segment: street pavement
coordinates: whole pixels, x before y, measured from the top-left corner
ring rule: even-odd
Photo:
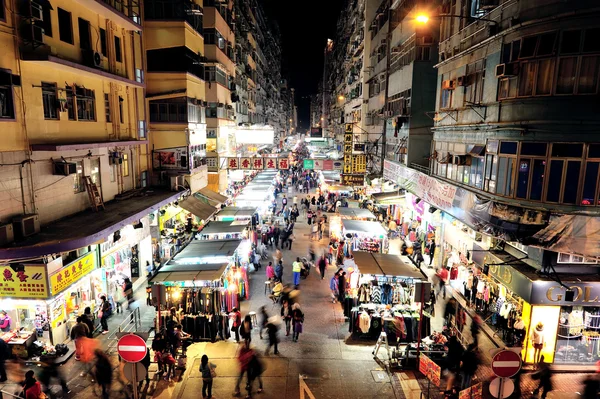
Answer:
[[[262,356],[266,368],[263,376],[264,392],[257,394],[257,381],[254,385],[253,397],[266,399],[279,398],[351,399],[356,398],[393,398],[397,399],[426,397],[441,398],[440,389],[433,386],[428,390],[427,380],[417,371],[397,371],[387,375],[381,363],[374,360],[372,354],[376,342],[349,340],[348,325],[339,304],[332,304],[328,282],[338,267],[329,266],[322,281],[317,269],[312,269],[308,278],[300,283],[300,303],[305,314],[304,330],[297,343],[280,331],[279,355]],[[152,382],[142,391],[142,396],[164,399],[196,399],[201,396],[202,380],[198,370],[200,357],[205,353],[217,366],[212,395],[218,399],[232,396],[238,373],[237,353],[238,345],[231,339],[227,341],[195,343],[189,347],[187,369],[177,371],[176,378],[166,382],[156,374],[156,364],[151,364],[149,376]],[[250,299],[241,304],[242,316],[265,305],[269,314],[278,314],[281,309],[264,294],[265,268],[268,261],[263,261],[263,267],[250,275]],[[310,230],[305,218],[301,216],[294,228],[295,239],[292,250],[284,250],[284,284],[292,281],[292,263],[296,257],[307,256],[310,241],[309,236]],[[72,358],[61,368],[72,390],[70,398],[89,399],[97,397],[89,377],[79,377],[83,366]],[[547,397],[565,399],[576,398],[585,374],[554,374],[555,390]],[[489,352],[496,346],[482,334],[479,345],[485,359],[473,383],[484,382],[487,386],[491,373]],[[142,330],[148,331],[155,313],[145,306],[145,294],[142,289],[139,300],[143,324]],[[17,371],[12,368],[8,375],[12,381],[0,388],[12,394],[19,387],[13,382],[21,379],[26,368]],[[523,398],[529,398],[536,383],[525,373],[522,382]],[[258,330],[254,329],[251,346],[263,354],[268,342],[259,338]],[[442,324],[437,320],[443,316],[444,300],[439,300],[436,309],[437,319],[432,323],[433,329]],[[115,315],[110,322],[111,331],[123,320],[124,315]],[[324,237],[317,245],[317,255],[327,248],[328,238]],[[113,386],[114,396],[118,396],[123,385],[116,382]],[[102,348],[107,348],[111,341],[101,335]],[[118,363],[117,355],[110,353],[115,367]],[[489,390],[484,388],[484,398],[490,397]],[[245,379],[240,389],[244,396]],[[54,392],[61,389],[57,386],[53,386]],[[294,195],[293,191],[287,196],[291,199]],[[306,396],[301,395],[301,389],[305,390]],[[302,196],[298,194],[298,204]]]

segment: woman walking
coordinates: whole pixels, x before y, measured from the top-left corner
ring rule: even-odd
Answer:
[[[208,355],[203,355],[201,359],[201,364],[199,370],[201,372],[203,381],[202,391],[202,395],[203,399],[212,399],[212,391],[213,379],[216,375],[215,369],[217,366],[212,363],[209,363]]]
[[[290,304],[288,300],[283,300],[283,302],[281,310],[281,316],[283,319],[285,323],[286,327],[286,336],[289,336],[292,318],[292,309]]]
[[[303,329],[304,315],[298,303],[295,303],[292,307],[293,312],[292,315],[294,323],[293,341],[297,343],[299,336],[299,334],[303,332]]]
[[[101,307],[101,311],[100,317],[102,329],[102,334],[107,334],[108,332],[108,324],[107,322],[108,318],[112,312],[112,307],[110,303],[107,299],[106,296],[103,295],[100,297],[102,301]]]

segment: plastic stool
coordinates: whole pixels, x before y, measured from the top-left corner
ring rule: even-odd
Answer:
[[[257,317],[256,312],[252,311],[247,314],[251,317],[251,321],[253,328],[258,325]]]
[[[271,292],[271,281],[267,280],[266,282],[265,280],[265,285],[264,294],[266,295]]]

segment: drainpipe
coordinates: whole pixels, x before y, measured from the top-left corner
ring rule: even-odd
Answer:
[[[383,128],[381,148],[382,148],[381,155],[381,165],[380,163],[381,172],[383,175],[386,150],[387,140],[387,121],[386,114],[388,106],[389,80],[390,73],[391,55],[391,45],[392,31],[391,27],[392,21],[391,22],[392,13],[391,2],[388,2],[388,8],[387,12],[388,26],[386,37],[386,70],[385,79],[384,102],[384,108]]]

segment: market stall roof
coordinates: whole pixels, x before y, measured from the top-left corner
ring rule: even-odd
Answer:
[[[338,212],[342,217],[363,219],[367,219],[376,220],[375,215],[370,211],[368,209],[358,208],[340,207],[342,208],[338,208]]]
[[[206,198],[194,195],[192,195],[181,201],[179,201],[179,206],[184,209],[193,214],[201,219],[206,220],[217,211],[216,205],[211,205]]]
[[[343,228],[348,231],[369,233],[373,236],[387,236],[387,231],[382,227],[380,223],[376,222],[369,221],[353,220],[343,219],[342,222]]]
[[[255,213],[257,208],[253,207],[226,207],[219,211],[218,216],[221,217],[228,217],[243,216],[251,216]]]
[[[397,200],[401,201],[399,200],[404,200],[405,196],[405,194],[400,192],[399,190],[394,190],[396,191],[386,192],[374,193],[371,195],[373,200],[378,201],[399,199]]]
[[[353,188],[348,186],[334,185],[330,185],[327,189],[327,191],[332,192],[349,192],[353,191]]]
[[[185,265],[185,270],[182,265],[173,266],[165,265],[149,280],[154,283],[169,282],[194,281],[212,281],[220,279],[227,268],[228,263],[218,263],[214,264],[207,264]]]
[[[232,234],[238,233],[242,233],[247,226],[249,222],[249,220],[241,222],[219,221],[212,221],[202,229],[199,233],[200,235],[211,234],[231,233]]]
[[[224,196],[205,187],[194,194],[195,195],[199,194],[207,199],[208,199],[209,203],[214,205],[217,206],[221,204],[226,202],[228,199],[228,197]]]
[[[365,252],[354,252],[353,254],[355,262],[361,274],[383,275],[389,277],[402,277],[416,279],[423,279],[424,275],[413,265],[405,262],[400,255],[385,254]]]
[[[235,250],[239,247],[241,240],[236,239],[234,240],[209,240],[207,241],[195,240],[191,242],[182,250],[166,265],[163,268],[168,265],[177,265],[177,267],[181,267],[184,258],[216,257],[223,256],[233,256]]]

